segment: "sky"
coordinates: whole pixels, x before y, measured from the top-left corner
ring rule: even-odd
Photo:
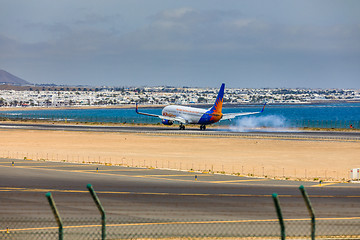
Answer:
[[[0,68],[35,84],[53,83],[60,85],[125,86],[162,86],[219,87],[224,82],[228,88],[360,88],[360,0],[271,0],[180,0],[46,0],[0,0]]]

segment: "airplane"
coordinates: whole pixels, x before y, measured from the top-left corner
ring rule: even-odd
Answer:
[[[136,102],[136,113],[139,114],[154,117],[160,118],[162,120],[162,124],[167,125],[173,125],[174,121],[180,123],[179,130],[185,130],[185,125],[190,124],[200,124],[200,130],[205,130],[207,125],[215,123],[219,121],[226,120],[230,120],[236,117],[241,116],[257,114],[261,113],[265,110],[266,102],[261,111],[257,112],[230,113],[224,114],[222,112],[223,98],[225,86],[223,82],[220,89],[215,102],[213,106],[209,109],[204,109],[184,106],[178,105],[169,105],[164,107],[162,111],[162,115],[157,115],[138,111],[138,105]]]

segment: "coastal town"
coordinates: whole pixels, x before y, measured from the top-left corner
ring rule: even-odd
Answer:
[[[163,87],[72,87],[58,86],[46,87],[29,88],[26,90],[0,90],[0,107],[4,108],[9,107],[54,107],[99,106],[117,106],[139,103],[143,105],[156,105],[179,104],[185,105],[206,104],[213,103],[217,95],[218,88],[201,88],[179,87],[171,87],[167,86]],[[225,104],[257,104],[265,102],[276,104],[304,104],[334,102],[360,102],[360,89],[288,89],[277,88],[273,89],[267,88],[262,89],[236,88],[226,88],[224,98]]]
[[[33,84],[10,73],[0,69],[0,108],[4,109],[9,107],[26,108],[36,107],[45,108],[69,107],[108,106],[125,106],[137,103],[144,105],[167,105],[171,104],[188,105],[199,105],[213,104],[218,94],[219,88],[199,88],[185,86],[181,87],[169,86],[156,86],[152,87],[148,86],[136,87],[123,86],[119,87],[103,86],[98,87],[88,86],[70,86],[50,84]],[[233,88],[225,86],[224,104],[261,104],[265,102],[272,104],[303,104],[343,102],[360,102],[360,89],[327,89],[293,88]]]

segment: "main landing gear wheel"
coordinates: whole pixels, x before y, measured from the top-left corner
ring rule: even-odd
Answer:
[[[179,127],[180,130],[185,130],[185,126],[181,124]]]
[[[206,130],[206,125],[201,125],[200,128],[200,130]]]

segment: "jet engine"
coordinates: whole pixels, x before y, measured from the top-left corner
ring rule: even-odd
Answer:
[[[162,124],[167,125],[173,125],[173,121],[165,119],[163,119],[162,122]]]

